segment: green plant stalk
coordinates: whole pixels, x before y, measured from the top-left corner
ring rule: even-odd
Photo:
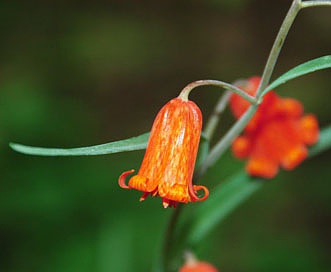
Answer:
[[[166,229],[163,242],[161,258],[161,266],[160,268],[159,266],[157,271],[161,272],[168,271],[170,257],[170,253],[171,245],[173,241],[175,227],[179,216],[180,215],[183,208],[183,204],[179,203],[176,208],[172,213],[167,226]]]
[[[225,109],[229,100],[231,93],[232,92],[228,91],[224,93],[223,94],[219,99],[213,112],[206,125],[204,130],[204,134],[208,141],[210,141],[212,137],[219,122],[220,116],[221,114]]]
[[[197,177],[200,177],[204,175],[208,168],[214,164],[223,153],[230,145],[232,143],[233,139],[237,137],[245,127],[249,121],[255,113],[258,107],[258,105],[253,105],[248,108],[248,109],[243,115],[230,129],[220,141],[213,147],[198,171],[197,172]]]
[[[301,8],[301,1],[297,0],[294,0],[280,28],[272,47],[267,60],[264,70],[262,74],[261,80],[256,96],[259,101],[262,97],[261,96],[262,91],[266,88],[267,84],[268,85],[279,55],[288,33],[297,15]]]
[[[331,1],[303,1],[305,2],[301,2],[301,7],[304,8],[308,7],[321,6],[331,6]]]

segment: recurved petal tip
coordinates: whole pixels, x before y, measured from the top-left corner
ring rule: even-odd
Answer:
[[[136,170],[132,169],[122,173],[119,178],[118,181],[119,186],[122,188],[126,189],[130,189],[130,188],[126,183],[126,177],[131,174]]]
[[[193,189],[192,187],[189,187],[189,193],[192,202],[199,201],[199,202],[202,201],[206,200],[209,196],[209,189],[208,191],[207,187],[199,185],[193,185]],[[199,197],[197,194],[198,191],[201,191],[199,190],[203,190],[204,194],[202,197]]]

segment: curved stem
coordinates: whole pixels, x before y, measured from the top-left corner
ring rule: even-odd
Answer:
[[[178,97],[186,101],[188,100],[188,96],[191,91],[195,88],[201,86],[215,86],[223,88],[233,92],[239,95],[248,101],[252,104],[257,104],[257,99],[254,97],[248,94],[243,90],[233,85],[222,81],[214,80],[199,80],[191,83],[186,86],[181,92]]]

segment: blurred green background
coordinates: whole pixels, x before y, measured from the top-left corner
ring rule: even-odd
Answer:
[[[123,171],[133,168],[138,169],[143,155],[142,151],[104,156],[59,158],[25,156],[10,150],[7,144],[11,141],[30,145],[53,147],[78,147],[108,142],[141,134],[149,130],[157,111],[191,81],[210,78],[229,82],[261,73],[273,40],[291,1],[279,0],[266,1],[258,0],[117,1],[36,1],[28,4],[23,1],[0,1],[1,44],[0,48],[0,271],[12,272],[49,271],[100,271],[150,271],[158,254],[167,221],[172,210],[162,208],[161,200],[149,198],[144,203],[139,203],[140,192],[119,189],[117,178]],[[199,248],[198,257],[214,263],[222,271],[248,272],[285,271],[330,271],[331,223],[330,204],[331,190],[330,151],[303,163],[293,172],[282,172],[223,222]],[[288,37],[276,68],[274,77],[302,62],[331,53],[331,7],[306,9],[299,15]],[[306,112],[316,112],[322,127],[330,123],[330,71],[322,71],[290,82],[278,89],[280,95],[296,97],[304,102]],[[209,172],[201,182],[211,188],[243,166],[228,152]],[[191,97],[201,108],[206,120],[221,92],[217,89],[205,87],[193,92]],[[220,138],[234,120],[227,111],[217,132]]]

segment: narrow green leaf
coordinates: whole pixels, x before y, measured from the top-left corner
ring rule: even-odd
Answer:
[[[196,208],[191,226],[187,235],[187,242],[189,246],[194,246],[204,239],[206,235],[220,223],[228,215],[237,207],[247,199],[263,185],[263,180],[259,178],[255,178],[249,177],[243,170],[232,177],[223,182],[211,191],[210,195],[207,201],[199,204]],[[315,145],[310,148],[309,153],[309,158],[321,152],[331,148],[331,127],[329,126],[321,130],[319,140]],[[187,220],[192,220],[190,216]],[[182,224],[186,225],[187,221]],[[183,235],[181,232],[179,235]]]
[[[262,182],[249,177],[243,170],[241,172],[222,183],[212,191],[207,201],[200,204],[195,215],[196,220],[191,227],[189,236],[188,237],[188,245],[194,246],[204,238],[209,232],[241,203],[245,200],[261,187]]]
[[[104,144],[92,146],[76,148],[67,148],[69,149],[61,148],[49,148],[28,146],[15,143],[11,143],[9,144],[12,149],[20,153],[31,155],[48,156],[80,156],[97,155],[101,155],[122,152],[145,149],[146,148],[149,136],[149,133],[146,133],[139,136],[123,140],[116,141]]]
[[[331,55],[327,55],[329,56],[325,56],[311,60],[295,67],[282,75],[274,81],[262,92],[262,96],[264,95],[271,90],[290,80],[315,71],[324,69],[331,68]]]

